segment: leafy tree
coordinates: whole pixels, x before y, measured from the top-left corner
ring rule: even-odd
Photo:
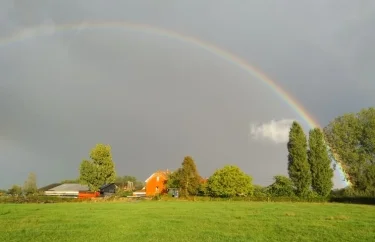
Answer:
[[[332,121],[324,129],[324,133],[327,141],[333,153],[336,160],[340,162],[347,175],[347,179],[352,183],[354,190],[371,193],[375,191],[375,108],[369,108],[367,109],[363,109],[357,113],[351,113],[345,114],[336,118]]]
[[[327,197],[330,193],[333,187],[333,180],[332,182],[333,174],[333,170],[331,167],[331,160],[330,160],[326,144],[325,145],[324,137],[322,131],[318,127],[309,131],[309,140],[308,161],[310,165],[310,169],[312,178],[312,188],[314,192],[323,197]]]
[[[310,190],[311,182],[311,176],[309,164],[307,158],[307,142],[306,137],[302,128],[298,122],[294,121],[291,127],[289,134],[289,141],[287,145],[288,151],[288,170],[289,176],[293,183],[295,187],[297,195],[304,196],[308,194]]]
[[[80,165],[80,183],[85,184],[89,184],[89,186],[91,190],[92,188],[95,190],[100,186],[96,178],[96,174],[94,174],[94,170],[95,168],[91,161],[85,160],[84,159]],[[96,187],[91,187],[96,185],[94,184],[97,184]],[[90,186],[90,183],[91,184],[93,185]]]
[[[268,192],[271,196],[278,197],[291,197],[295,195],[294,192],[293,183],[290,178],[281,175],[278,175],[274,176],[274,181],[275,182],[268,187]]]
[[[132,182],[136,182],[137,181],[136,177],[127,175],[123,176],[120,176],[116,177],[116,178],[115,182],[122,183],[127,183],[128,181]]]
[[[143,188],[145,184],[144,183],[144,182],[137,180],[138,179],[134,176],[124,175],[126,176],[120,176],[116,177],[115,183],[120,183],[123,185],[121,186],[126,186],[128,182],[133,182],[134,189],[138,190]]]
[[[91,150],[90,157],[91,161],[87,160],[83,160],[80,167],[80,180],[83,184],[87,184],[91,191],[98,191],[101,186],[115,181],[116,177],[115,166],[112,160],[111,149],[110,145],[98,144]]]
[[[252,177],[246,174],[242,171],[236,166],[231,165],[227,165],[222,168],[215,171],[213,175],[209,178],[207,183],[209,195],[216,197],[232,197],[240,195],[252,195],[253,192]]]
[[[137,190],[139,190],[143,188],[144,186],[145,188],[145,183],[142,181],[137,180],[134,184],[134,188]]]
[[[182,168],[180,168],[175,171],[168,174],[167,183],[166,185],[168,189],[173,188],[180,188],[181,186],[181,176]]]
[[[13,185],[8,191],[8,195],[9,194],[13,196],[18,196],[22,195],[22,187],[17,185]]]
[[[182,196],[195,195],[198,193],[198,189],[200,185],[200,182],[201,178],[197,170],[196,165],[192,157],[190,156],[186,156],[183,161],[181,170],[179,172],[179,177],[178,177],[180,181],[181,194]]]
[[[26,195],[31,195],[36,193],[38,189],[37,188],[37,181],[35,173],[29,173],[28,177],[24,184],[23,190]]]

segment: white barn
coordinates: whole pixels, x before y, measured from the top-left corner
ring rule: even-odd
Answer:
[[[75,184],[62,184],[47,190],[47,191],[43,192],[48,196],[59,196],[74,197],[78,197],[80,191],[89,191],[89,187],[87,185]]]

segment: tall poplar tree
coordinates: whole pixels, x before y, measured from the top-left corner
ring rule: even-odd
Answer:
[[[198,189],[200,185],[200,180],[201,178],[199,174],[195,163],[192,157],[190,156],[186,156],[183,161],[179,176],[180,178],[181,195],[185,196],[192,195],[196,195],[198,191]]]
[[[330,193],[333,187],[333,180],[332,182],[333,174],[333,170],[331,167],[331,161],[328,152],[327,147],[324,140],[324,136],[322,132],[319,128],[315,128],[309,131],[309,141],[308,162],[309,162],[312,179],[312,188],[319,196],[327,197]]]
[[[311,178],[310,167],[307,158],[307,143],[306,136],[300,124],[294,121],[291,127],[289,134],[289,141],[287,145],[288,151],[288,170],[289,176],[293,183],[296,190],[296,194],[299,196],[303,196],[307,194],[311,186]]]

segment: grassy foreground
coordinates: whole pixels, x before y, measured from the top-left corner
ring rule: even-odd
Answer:
[[[375,206],[336,204],[239,202],[199,202],[177,201],[143,201],[136,202],[80,203],[48,204],[0,204],[0,241],[154,241],[282,241],[375,241]]]

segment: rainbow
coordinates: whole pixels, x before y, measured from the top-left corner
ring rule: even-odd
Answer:
[[[267,86],[298,115],[312,128],[320,127],[318,122],[292,95],[288,93],[279,85],[258,69],[248,63],[243,59],[228,51],[218,47],[213,44],[194,37],[183,34],[173,31],[145,24],[134,23],[118,21],[107,21],[103,22],[85,21],[86,22],[54,25],[55,24],[44,24],[29,28],[26,28],[0,39],[0,47],[8,44],[21,42],[27,39],[43,36],[53,35],[57,32],[66,31],[76,31],[78,32],[87,29],[106,29],[110,28],[117,29],[124,29],[139,32],[149,33],[175,39],[185,43],[190,44],[205,50],[235,65],[245,71],[250,75],[262,81]],[[349,181],[348,176],[344,170],[340,162],[335,161],[339,170],[341,176],[348,186],[351,185]]]

